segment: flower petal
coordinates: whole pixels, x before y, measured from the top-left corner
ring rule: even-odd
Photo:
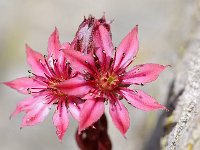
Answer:
[[[114,69],[118,70],[118,69],[122,67],[126,64],[130,62],[133,58],[134,57],[135,57],[138,51],[139,46],[138,35],[138,26],[135,26],[133,30],[124,38],[117,49],[115,62],[114,65]]]
[[[85,55],[82,53],[78,51],[72,50],[66,49],[68,50],[63,50],[65,54],[67,59],[71,64],[72,69],[76,70],[74,71],[84,72],[82,71],[87,71],[91,73],[93,73],[95,68],[96,68],[94,62],[92,55]]]
[[[105,27],[108,32],[110,32],[110,23],[107,23],[105,16],[104,16],[99,19],[97,19],[90,15],[87,19],[85,17],[82,23],[80,24],[77,32],[74,39],[71,44],[72,49],[79,51],[85,54],[93,53],[95,51],[96,47],[100,47],[100,46],[96,44],[102,44],[101,40],[101,36],[99,34],[99,27],[101,26]],[[102,39],[102,40],[107,41],[109,40],[106,40]],[[97,41],[94,40],[98,39],[97,40]],[[101,50],[102,52],[102,47]],[[99,43],[96,43],[97,42]]]
[[[68,42],[66,42],[62,44],[60,48],[61,49],[70,49],[70,43]]]
[[[82,77],[79,76],[77,77],[66,80],[65,81],[60,83],[55,86],[57,88],[63,92],[64,93],[68,95],[82,96],[83,95],[87,94],[91,89],[90,82],[88,82]]]
[[[102,98],[98,98],[94,99],[89,99],[85,101],[87,102],[85,102],[81,111],[80,118],[79,129],[79,133],[83,130],[87,128],[97,121],[103,114],[104,112],[104,102]]]
[[[38,75],[43,76],[44,74],[44,72],[42,68],[41,67],[41,61],[45,60],[44,59],[44,57],[42,56],[43,55],[37,52],[32,49],[26,44],[26,50],[27,58],[27,62],[31,67],[32,71]]]
[[[9,87],[14,89],[23,94],[28,94],[28,90],[26,89],[36,86],[40,86],[38,87],[42,86],[40,85],[31,78],[25,77],[21,77],[23,78],[18,78],[9,82],[4,82],[5,85],[9,86]]]
[[[96,47],[100,47],[99,48],[97,51],[97,55],[100,61],[103,62],[104,60],[104,55],[103,57],[104,53],[105,53],[108,58],[107,59],[110,59],[111,58],[114,51],[114,47],[112,43],[111,34],[103,25],[100,25],[98,29],[94,34],[95,34],[94,37],[94,42]],[[109,64],[109,60],[107,61]]]
[[[146,64],[142,65],[138,65],[136,66],[128,72],[123,76],[123,83],[128,84],[143,84],[151,82],[157,79],[159,75],[167,66],[165,66],[157,64]]]
[[[148,95],[144,92],[139,90],[135,90],[135,91],[128,89],[122,89],[121,88],[120,93],[126,100],[127,98],[128,103],[129,103],[133,106],[137,108],[142,110],[147,111],[158,109],[166,109],[165,106],[162,105],[158,103],[155,99]]]
[[[130,125],[130,121],[129,114],[127,108],[121,103],[122,102],[118,100],[114,103],[110,103],[109,112],[112,118],[112,120],[115,125],[123,135],[124,137]]]
[[[56,133],[60,141],[62,141],[62,139],[68,127],[69,123],[68,113],[65,103],[65,101],[63,101],[59,106],[58,104],[57,109],[54,114],[53,118],[53,122],[57,129]]]
[[[50,36],[48,42],[48,57],[49,59],[52,55],[53,57],[53,58],[57,59],[59,56],[59,52],[61,44],[60,46],[59,35],[59,33],[56,27],[54,31]]]
[[[42,101],[38,103],[37,103],[34,105],[32,107],[26,114],[23,118],[21,126],[21,128],[25,126],[30,126],[35,125],[43,121],[49,113],[50,109],[52,104],[50,104],[52,103],[48,104],[43,101]]]
[[[72,47],[73,46],[75,50],[79,51],[85,54],[89,53],[91,50],[91,46],[93,46],[92,40],[91,36],[92,38],[92,33],[94,25],[84,24],[86,25],[82,25],[82,27],[79,27],[79,29],[77,33],[76,34],[75,38],[72,43]]]
[[[69,108],[70,112],[74,119],[75,118],[78,122],[80,119],[80,117],[81,105],[73,104],[74,103],[69,103]]]
[[[27,112],[31,106],[35,104],[36,101],[37,103],[37,99],[36,99],[32,97],[29,97],[25,99],[24,100],[19,102],[16,107],[15,109],[10,116],[10,118],[15,116],[21,112],[23,111]]]

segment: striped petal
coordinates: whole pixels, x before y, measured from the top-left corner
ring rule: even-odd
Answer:
[[[101,62],[101,63],[105,63],[105,64],[110,62],[110,58],[112,57],[114,51],[114,47],[112,43],[111,34],[103,25],[100,25],[98,29],[94,34],[95,34],[94,37],[94,41],[95,45],[98,49],[96,53],[98,57]],[[104,55],[106,55],[106,59],[105,57]]]
[[[114,63],[114,69],[117,70],[122,67],[126,64],[130,62],[136,55],[138,51],[139,46],[138,35],[138,26],[136,26],[122,41],[117,49],[115,62]]]
[[[10,116],[10,118],[15,116],[20,113],[24,111],[27,112],[31,109],[34,104],[37,103],[38,99],[31,97],[29,97],[25,99],[24,100],[19,102],[16,107],[15,109]]]
[[[67,108],[65,104],[65,101],[61,101],[63,102],[57,106],[57,109],[54,114],[53,118],[53,122],[57,130],[56,133],[60,141],[62,141],[64,135],[68,127],[69,123],[68,112]]]
[[[167,66],[165,66],[157,64],[146,64],[142,65],[138,65],[136,66],[128,72],[123,76],[123,83],[128,84],[143,84],[151,82],[157,79],[159,75]]]
[[[133,106],[137,108],[145,111],[149,111],[159,109],[166,109],[163,105],[159,104],[155,99],[148,95],[144,92],[139,90],[135,90],[135,91],[128,89],[121,89],[120,92],[123,97]]]
[[[92,55],[85,55],[82,53],[78,51],[72,50],[66,49],[68,50],[63,50],[67,59],[71,64],[72,69],[76,71],[83,72],[87,71],[88,72],[93,73],[96,67],[95,66],[95,65]]]
[[[23,118],[21,126],[21,128],[25,126],[32,126],[37,124],[43,121],[49,113],[50,109],[52,104],[48,104],[43,101],[41,102],[40,102],[32,106],[32,107],[26,114]]]
[[[50,36],[48,42],[48,49],[47,47],[48,51],[48,57],[49,59],[52,55],[54,57],[52,58],[58,59],[59,57],[59,52],[61,45],[59,39],[59,33],[56,27],[54,31]]]
[[[119,130],[122,134],[124,137],[130,125],[130,121],[129,114],[127,108],[120,102],[122,101],[117,100],[119,101],[117,101],[114,103],[110,103],[109,112],[111,116],[112,120],[115,125]]]
[[[66,80],[65,81],[60,83],[55,86],[57,88],[63,92],[64,93],[68,95],[82,96],[83,95],[87,94],[91,89],[90,82],[88,82],[82,77],[79,76],[77,77]]]
[[[41,87],[41,85],[36,82],[31,78],[25,77],[21,77],[23,78],[18,78],[9,82],[4,82],[5,85],[9,86],[9,87],[14,89],[23,94],[28,94],[28,90],[26,89],[33,87],[38,86],[36,87]]]
[[[40,53],[35,51],[32,49],[26,44],[26,50],[27,58],[27,62],[31,67],[32,71],[38,75],[43,76],[44,74],[44,72],[41,66],[41,61],[44,61],[44,57]]]
[[[87,128],[97,121],[98,121],[99,118],[103,115],[105,107],[104,109],[104,103],[103,98],[96,98],[94,99],[89,99],[85,101],[87,102],[85,102],[83,107],[81,111],[80,118],[79,129],[79,133],[83,130]]]

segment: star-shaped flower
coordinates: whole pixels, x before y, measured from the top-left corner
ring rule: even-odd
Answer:
[[[129,85],[142,85],[153,81],[157,79],[159,75],[166,67],[162,65],[149,63],[147,64],[137,65],[133,67],[127,72],[128,68],[132,62],[133,58],[135,58],[139,48],[138,35],[138,26],[135,26],[129,34],[123,39],[118,47],[114,48],[112,42],[110,29],[105,26],[110,26],[106,22],[102,23],[98,20],[94,18],[90,18],[85,20],[80,27],[76,35],[79,36],[81,35],[83,40],[76,44],[81,45],[76,51],[68,49],[64,50],[65,55],[69,60],[73,69],[78,71],[84,75],[87,82],[91,88],[89,93],[83,98],[86,99],[80,114],[79,132],[94,124],[101,117],[105,110],[105,103],[109,102],[109,112],[115,125],[124,136],[130,125],[130,120],[128,111],[122,102],[123,98],[131,105],[139,109],[147,111],[158,109],[166,109],[163,105],[159,104],[156,100],[141,90],[132,90]],[[66,87],[67,82],[62,82],[56,86],[61,89]],[[74,49],[74,44],[72,44],[70,49]],[[84,40],[85,39],[91,39],[89,40]]]
[[[85,83],[81,76],[73,72],[62,50],[59,49],[66,49],[69,47],[69,43],[60,44],[58,32],[56,28],[49,38],[48,43],[48,55],[44,56],[41,54],[33,50],[26,44],[27,62],[31,67],[30,76],[26,77],[18,78],[14,80],[9,82],[5,82],[4,84],[14,89],[23,94],[28,94],[31,96],[18,103],[16,109],[10,116],[14,116],[21,112],[26,112],[22,122],[21,127],[35,125],[43,121],[49,113],[51,107],[54,105],[56,106],[56,110],[53,117],[53,122],[57,129],[57,136],[61,141],[68,127],[69,122],[68,118],[70,114],[77,120],[79,120],[79,114],[82,101],[78,96],[84,95],[89,92],[90,86],[84,85]],[[65,81],[65,89],[63,93],[56,85]]]

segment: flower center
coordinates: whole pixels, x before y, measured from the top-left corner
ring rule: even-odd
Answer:
[[[40,65],[41,69],[44,73],[44,75],[38,75],[33,73],[29,70],[28,72],[34,75],[29,77],[39,84],[36,84],[40,86],[36,87],[32,87],[27,89],[29,94],[36,94],[38,93],[46,95],[48,94],[49,95],[58,97],[61,96],[65,96],[65,94],[59,90],[56,86],[58,84],[66,80],[70,77],[71,73],[71,68],[69,67],[69,63],[64,63],[66,62],[64,58],[63,62],[58,62],[58,60],[57,59],[53,59],[53,57],[51,57],[47,59],[47,56],[44,56],[44,59],[40,60]]]
[[[107,73],[102,75],[98,80],[97,83],[98,81],[98,87],[103,91],[109,91],[113,90],[118,86],[119,82],[118,76],[114,74],[109,74],[107,71]]]

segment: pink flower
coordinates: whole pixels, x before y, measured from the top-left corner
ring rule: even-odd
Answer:
[[[76,120],[79,120],[79,113],[82,101],[77,96],[82,95],[89,92],[89,86],[85,85],[84,80],[81,80],[81,76],[73,72],[63,53],[60,49],[67,49],[70,45],[67,43],[61,45],[59,39],[59,34],[56,28],[55,31],[51,35],[48,41],[48,56],[43,56],[39,53],[33,50],[26,44],[27,61],[31,68],[33,70],[28,72],[32,74],[30,75],[32,76],[19,78],[9,82],[5,82],[4,84],[16,90],[21,93],[26,94],[30,94],[30,96],[24,100],[18,103],[16,109],[11,115],[11,117],[16,115],[21,112],[25,112],[22,122],[21,127],[35,125],[43,121],[49,113],[49,112],[53,104],[57,107],[53,117],[53,122],[57,130],[57,136],[61,141],[68,127],[69,121],[69,117],[70,113]],[[65,89],[61,89],[65,92],[63,92],[56,87],[56,85],[65,81]]]
[[[131,85],[142,85],[153,81],[157,79],[159,75],[166,67],[162,65],[150,63],[136,66],[127,71],[128,66],[132,63],[133,58],[135,58],[138,51],[139,44],[138,43],[138,26],[135,27],[122,41],[119,46],[115,49],[112,43],[111,34],[109,30],[102,24],[97,25],[92,22],[98,22],[98,20],[91,22],[89,17],[89,20],[85,20],[87,24],[83,27],[79,29],[77,35],[82,34],[83,38],[82,39],[86,38],[89,36],[93,38],[89,41],[83,42],[78,45],[85,45],[83,48],[79,47],[78,51],[68,50],[64,51],[66,55],[71,63],[72,68],[81,72],[85,77],[85,79],[91,86],[90,92],[83,98],[86,99],[80,114],[79,132],[87,128],[95,123],[101,117],[105,110],[104,102],[109,102],[109,112],[115,125],[124,136],[130,125],[130,121],[129,114],[126,108],[122,102],[123,97],[128,103],[137,108],[146,111],[158,109],[166,109],[165,107],[158,103],[155,99],[148,95],[144,92],[140,90],[132,90],[128,87]],[[67,83],[66,81],[61,83],[56,86],[61,89],[64,89]],[[85,48],[90,46],[91,47],[87,55],[85,52]],[[95,28],[88,28],[88,26],[95,26]],[[89,34],[86,30],[93,30]],[[85,32],[79,32],[83,30]],[[64,94],[66,92],[63,90]],[[92,47],[89,45],[93,45]]]
[[[101,45],[98,45],[99,41],[101,40],[101,36],[98,29],[100,25],[103,26],[109,33],[111,37],[110,28],[110,23],[106,21],[104,14],[100,19],[97,19],[90,15],[87,20],[84,16],[84,19],[82,23],[79,26],[78,30],[74,39],[70,45],[72,50],[73,49],[79,51],[80,51],[85,54],[92,52],[95,48],[95,47],[99,47]]]

